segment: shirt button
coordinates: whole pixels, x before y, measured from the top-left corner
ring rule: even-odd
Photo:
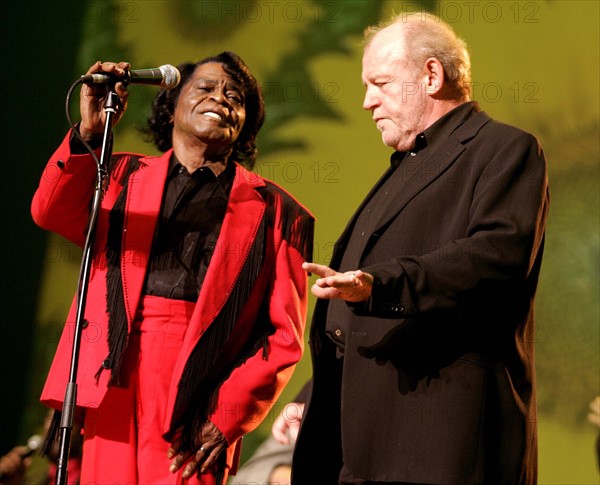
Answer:
[[[340,329],[336,329],[334,332],[335,336],[340,337],[342,335],[342,331]]]
[[[416,157],[416,153],[414,152],[410,152],[410,156],[414,157],[415,155]]]
[[[179,168],[179,173],[181,173],[179,174],[184,173],[185,169],[183,166]]]

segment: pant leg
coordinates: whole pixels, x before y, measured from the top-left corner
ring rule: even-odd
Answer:
[[[83,458],[81,468],[81,485],[100,485],[104,484],[121,485],[138,483],[136,459],[136,445],[135,412],[134,397],[131,389],[110,388],[100,406],[96,409],[87,409],[84,422]]]
[[[180,351],[188,324],[195,306],[193,303],[154,297],[145,297],[139,329],[139,359],[137,363],[136,389],[137,403],[137,465],[140,484],[166,484],[215,485],[215,479],[212,473],[204,473],[200,479],[196,476],[186,480],[181,479],[181,474],[186,465],[175,475],[169,471],[171,460],[167,460],[167,452],[170,445],[162,436],[162,430],[167,414],[167,400],[171,384],[173,370]]]
[[[169,472],[170,461],[166,456],[170,445],[162,436],[162,429],[165,419],[167,402],[173,369],[181,347],[188,322],[194,307],[193,303],[156,297],[145,297],[131,331],[124,363],[128,384],[126,389],[110,388],[99,408],[89,413],[89,430],[87,420],[84,438],[84,466],[82,472],[83,483],[109,484],[169,485],[173,484],[214,485],[213,474],[203,474],[201,481],[196,477],[186,480],[181,479],[181,471],[175,474]]]

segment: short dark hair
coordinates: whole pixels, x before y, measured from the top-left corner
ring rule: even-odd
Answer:
[[[256,139],[259,131],[263,124],[265,115],[264,102],[260,85],[250,72],[247,66],[237,54],[226,50],[218,55],[205,58],[195,63],[191,62],[182,63],[178,67],[181,77],[180,83],[173,89],[159,91],[152,104],[152,112],[143,131],[162,153],[172,148],[173,118],[177,101],[183,87],[191,78],[196,69],[203,64],[212,63],[220,63],[228,75],[243,87],[245,100],[246,120],[237,140],[235,141],[230,159],[237,161],[251,170],[255,165],[257,153]]]

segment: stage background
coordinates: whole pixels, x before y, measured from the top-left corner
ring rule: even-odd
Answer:
[[[2,7],[3,68],[2,213],[2,304],[0,454],[5,452],[40,429],[45,412],[37,400],[77,281],[81,252],[73,245],[34,226],[28,208],[45,162],[68,128],[63,109],[68,86],[96,60],[129,60],[135,69],[196,60],[228,49],[239,53],[263,85],[268,118],[259,138],[260,155],[256,170],[289,190],[317,216],[314,260],[327,264],[334,242],[359,202],[387,165],[389,154],[367,112],[361,109],[363,90],[360,78],[361,34],[365,26],[395,12],[428,9],[449,21],[470,46],[473,68],[474,98],[493,117],[531,131],[539,137],[548,159],[552,194],[545,257],[537,300],[536,358],[537,362],[540,484],[598,484],[599,476],[594,449],[599,430],[586,420],[589,402],[600,393],[599,230],[599,2],[594,0],[482,1],[261,1],[121,0],[117,1],[11,2]],[[129,111],[115,133],[115,149],[157,153],[152,146],[144,143],[136,127],[145,121],[156,88],[132,86]],[[291,398],[310,374],[310,360],[307,352],[273,414]],[[272,416],[244,440],[244,460],[270,430]]]

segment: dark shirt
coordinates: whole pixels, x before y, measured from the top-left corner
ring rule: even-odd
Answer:
[[[200,167],[191,174],[181,165],[173,154],[171,158],[162,205],[161,213],[155,233],[143,294],[196,302],[219,235],[235,173],[235,165],[231,162],[217,177],[209,166]],[[73,131],[70,139],[71,151],[75,154],[84,154],[89,152]],[[100,135],[88,143],[93,150],[101,146],[102,140]]]
[[[473,107],[473,102],[468,102],[457,107],[442,117],[416,137],[415,146],[410,152],[393,152],[390,161],[390,167],[383,177],[377,190],[370,198],[356,217],[352,231],[345,249],[339,268],[333,268],[340,272],[344,272],[360,268],[361,258],[362,253],[369,239],[376,229],[379,221],[397,192],[402,190],[404,183],[417,172],[414,167],[436,149],[436,145],[445,140],[469,115]],[[326,332],[336,345],[338,357],[342,357],[349,329],[348,324],[352,311],[344,300],[335,299],[329,301],[326,325]],[[398,255],[389,254],[390,259]]]
[[[209,167],[201,167],[191,174],[172,156],[163,199],[161,212],[154,239],[146,279],[144,294],[182,300],[193,301],[197,300],[209,263],[214,252],[225,214],[230,191],[235,174],[235,164],[229,164],[217,177]]]

